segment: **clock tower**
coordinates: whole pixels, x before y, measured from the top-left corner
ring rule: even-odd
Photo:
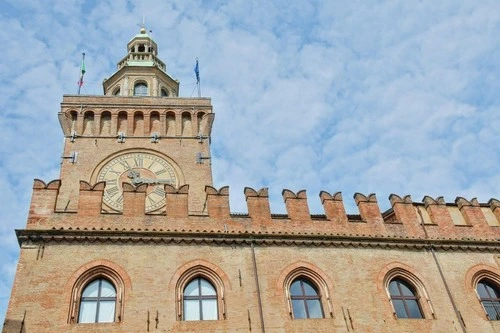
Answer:
[[[214,116],[209,98],[179,98],[179,82],[167,74],[166,64],[158,58],[158,46],[143,26],[139,33],[128,42],[126,56],[118,62],[116,72],[103,82],[104,96],[64,95],[59,118],[65,136],[60,178],[61,186],[55,210],[69,212],[74,211],[78,208],[79,181],[84,180],[91,184],[105,181],[102,209],[103,213],[120,213],[123,209],[123,184],[128,183],[136,186],[148,184],[145,207],[148,214],[165,214],[165,184],[178,188],[184,185],[189,185],[189,214],[203,214],[205,210],[205,185],[212,185],[210,154],[210,135]]]

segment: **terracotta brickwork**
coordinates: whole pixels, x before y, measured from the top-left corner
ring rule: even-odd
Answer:
[[[440,332],[462,331],[461,320],[467,332],[495,332],[500,330],[500,322],[488,320],[474,290],[478,272],[500,282],[500,270],[498,263],[500,228],[488,225],[480,208],[496,208],[491,204],[482,204],[457,197],[456,204],[426,197],[423,203],[414,203],[409,196],[390,195],[392,209],[381,214],[375,195],[354,195],[361,215],[345,215],[341,193],[331,195],[324,191],[319,195],[325,207],[325,216],[309,215],[306,193],[283,190],[283,199],[288,212],[286,216],[270,214],[267,189],[257,190],[246,188],[249,216],[231,215],[229,208],[229,188],[206,187],[206,213],[191,215],[188,208],[188,186],[178,189],[166,185],[166,210],[161,214],[145,214],[144,202],[147,186],[124,185],[124,211],[119,214],[102,213],[102,184],[80,183],[78,211],[66,212],[55,209],[60,181],[53,181],[48,184],[35,180],[27,228],[17,232],[21,247],[21,256],[3,332],[18,332],[21,322],[26,331],[47,332],[88,332],[201,331],[212,332],[261,331],[263,325],[266,332]],[[70,318],[75,312],[75,281],[98,263],[109,267],[123,281],[120,316],[115,323],[79,324]],[[178,288],[184,274],[212,276],[219,293],[219,320],[186,322],[179,315],[183,310]],[[325,319],[293,319],[288,287],[295,277],[305,277],[318,286]],[[387,279],[399,276],[412,282],[417,290],[424,319],[396,319],[387,291]],[[448,207],[459,207],[468,225],[454,226],[447,211]],[[433,224],[422,225],[416,206],[425,206]],[[261,301],[262,319],[259,310],[259,297]]]
[[[64,96],[59,115],[60,122],[66,137],[63,156],[67,157],[62,161],[60,178],[63,180],[56,206],[58,210],[77,211],[79,195],[77,183],[81,180],[94,184],[97,180],[97,174],[106,162],[115,157],[128,152],[150,152],[168,160],[176,171],[179,181],[179,185],[190,184],[190,209],[194,212],[203,212],[205,198],[204,187],[212,184],[211,164],[209,159],[197,164],[197,152],[204,157],[210,157],[209,138],[213,118],[212,107],[208,98],[175,98],[141,97],[139,101],[137,97],[92,96]],[[124,126],[124,142],[118,142],[119,126]],[[151,136],[156,132],[160,138],[156,142],[152,142]],[[109,114],[109,121],[102,122],[102,114]],[[76,163],[70,158],[74,152],[78,154]],[[103,133],[102,129],[105,125],[109,130]],[[151,122],[153,114],[157,121]],[[134,130],[139,125],[141,132]],[[170,130],[166,124],[170,123]]]

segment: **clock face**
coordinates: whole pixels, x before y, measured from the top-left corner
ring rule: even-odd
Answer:
[[[178,179],[173,167],[164,159],[152,154],[146,153],[129,153],[116,157],[103,166],[98,174],[97,181],[106,181],[106,185],[103,198],[105,204],[112,209],[118,211],[122,211],[123,205],[122,182],[128,182],[136,186],[143,184],[149,184],[146,199],[146,212],[153,212],[161,208],[165,205],[165,198],[164,183],[178,187]]]

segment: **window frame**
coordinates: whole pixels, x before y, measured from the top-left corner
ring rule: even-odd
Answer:
[[[218,301],[217,290],[213,284],[202,276],[197,276],[192,279],[186,284],[184,288],[182,298],[183,296],[183,316],[182,321],[203,321],[218,320],[219,317],[218,312],[218,304],[217,306]],[[199,310],[199,319],[186,320],[186,312],[185,305],[186,300],[197,301]],[[215,308],[216,306],[216,319],[203,319],[203,305],[205,300],[216,300]],[[193,283],[193,282],[197,282],[198,295],[194,296],[189,295],[189,296],[185,295],[185,291],[187,287]],[[202,290],[202,281],[207,282],[213,288],[215,295],[203,295]]]
[[[102,279],[106,280],[114,286],[116,295],[114,319],[112,323],[120,323],[123,319],[124,308],[125,284],[122,275],[125,277],[125,281],[130,281],[125,271],[115,264],[107,261],[101,261],[109,265],[107,266],[100,264],[90,268],[87,268],[91,265],[85,265],[73,274],[72,282],[70,282],[72,286],[71,293],[71,300],[68,315],[68,323],[75,324],[86,324],[84,323],[79,323],[79,318],[81,307],[81,300],[84,289],[92,282],[98,279]],[[110,322],[105,323],[93,323],[96,324],[110,324]]]
[[[397,319],[425,319],[425,315],[420,304],[420,297],[416,288],[411,283],[400,277],[395,277],[389,281],[388,287],[392,305],[393,305],[395,313]],[[419,311],[420,317],[412,317],[411,312],[409,308],[407,303],[413,300],[416,304]],[[399,317],[397,314],[396,306],[393,301],[402,301],[404,307],[404,311],[407,317]],[[391,294],[390,289],[390,285],[395,282],[398,290],[398,294]],[[413,295],[404,295],[401,285],[405,286]]]
[[[311,263],[303,261],[298,261],[284,268],[279,275],[276,287],[282,292],[288,313],[290,319],[294,320],[292,300],[290,292],[290,288],[293,282],[297,279],[302,278],[307,280],[314,285],[318,294],[320,295],[320,302],[323,314],[323,319],[328,317],[333,318],[335,317],[333,310],[332,302],[330,296],[331,289],[330,288],[333,284],[330,278],[317,266]]]
[[[141,80],[134,83],[133,90],[133,96],[143,97],[148,96],[149,96],[149,87],[147,83],[147,82]],[[145,88],[145,93],[141,92],[141,94],[137,94],[136,91],[136,90],[139,86],[142,90],[144,86]]]
[[[321,319],[325,318],[323,307],[321,294],[318,287],[311,281],[307,277],[299,276],[292,281],[289,288],[290,299],[292,306],[293,319]],[[320,306],[321,317],[311,317],[309,311],[309,306],[307,301],[311,301],[312,300],[317,300]],[[293,305],[293,301],[300,301],[304,306],[306,317],[304,318],[297,318]],[[294,295],[291,290],[292,286],[295,282],[300,282],[301,295]],[[307,295],[304,286],[305,283],[315,291],[316,295]]]
[[[415,269],[400,263],[394,263],[387,266],[381,271],[384,277],[383,279],[383,283],[391,308],[394,319],[430,319],[428,318],[436,319],[436,315],[431,301],[424,285],[421,281],[421,277]],[[397,315],[396,308],[390,294],[389,285],[391,281],[396,279],[400,279],[410,285],[415,295],[417,295],[418,299],[417,303],[421,312],[422,318],[399,318]],[[411,269],[411,272],[408,270]]]
[[[81,324],[84,323],[111,323],[109,322],[103,322],[99,321],[100,313],[100,306],[102,302],[114,301],[113,322],[114,322],[116,318],[116,313],[117,297],[116,288],[111,281],[103,277],[99,277],[90,281],[84,286],[81,293],[79,306],[77,323]],[[96,305],[94,317],[94,322],[81,322],[82,306],[85,302],[91,303],[95,303]],[[101,296],[103,280],[107,282],[113,287],[114,293],[114,297],[105,297]],[[97,297],[91,296],[82,296],[88,287],[94,282],[98,282],[98,292]]]
[[[207,265],[187,263],[188,269],[181,268],[178,272],[178,277],[175,288],[176,292],[176,303],[177,321],[192,322],[191,320],[184,320],[184,291],[185,289],[191,281],[197,278],[201,278],[210,283],[215,290],[217,299],[217,320],[226,320],[225,289],[225,285],[222,279],[228,283],[227,278],[223,272],[221,271],[222,277],[215,271],[212,268],[219,270],[219,268],[212,264],[204,261],[195,261],[198,262],[202,262]],[[203,321],[208,321],[206,320],[193,320],[194,322]]]
[[[500,321],[500,297],[492,297],[486,287],[485,289],[488,294],[489,298],[483,298],[479,293],[478,288],[480,284],[487,286],[494,290],[496,293],[500,294],[500,287],[496,281],[487,277],[482,277],[477,281],[475,290],[476,294],[488,320],[493,321]],[[494,308],[496,312],[496,318],[492,319],[483,302],[494,302],[498,304]]]

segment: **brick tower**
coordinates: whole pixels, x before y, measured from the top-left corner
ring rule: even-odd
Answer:
[[[164,183],[177,188],[189,184],[189,206],[191,214],[201,213],[204,209],[205,185],[212,185],[211,165],[208,159],[210,155],[210,135],[213,118],[212,107],[209,98],[178,98],[179,83],[166,73],[166,64],[157,57],[157,45],[144,28],[127,44],[127,55],[118,63],[116,72],[103,82],[104,96],[63,96],[59,120],[65,136],[64,159],[61,165],[61,184],[56,211],[75,211],[77,207],[80,179],[92,184],[105,181],[103,212],[118,213],[123,212],[123,182],[136,186],[147,185],[146,213],[159,214],[165,211],[165,198]]]

